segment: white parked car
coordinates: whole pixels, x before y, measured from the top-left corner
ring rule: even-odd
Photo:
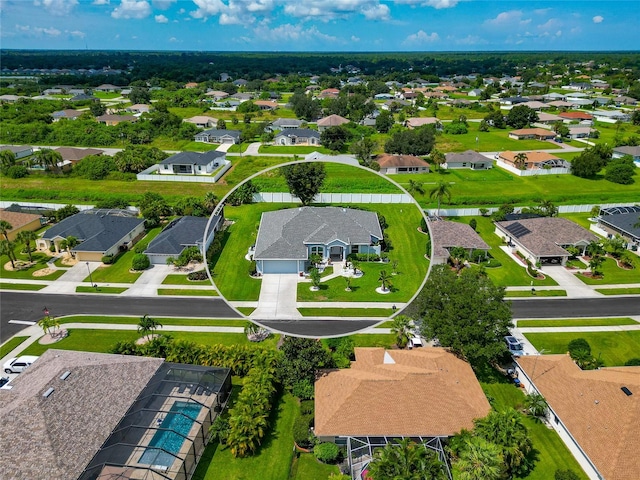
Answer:
[[[19,373],[23,371],[39,358],[38,356],[21,356],[16,358],[12,358],[3,365],[3,369],[5,373],[9,374],[14,373]]]

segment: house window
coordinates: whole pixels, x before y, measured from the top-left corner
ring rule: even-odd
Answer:
[[[169,165],[166,165],[166,163],[163,167],[164,170],[168,170],[169,169]]]
[[[200,166],[198,166],[198,171],[201,171],[202,169],[202,167]]]
[[[462,167],[467,167],[467,163],[465,161],[462,165]]]
[[[359,253],[359,246],[357,245],[351,245],[350,252],[351,254],[355,254]]]
[[[322,246],[312,246],[310,249],[310,254],[313,255],[317,254],[318,255],[323,256],[324,251],[324,247]]]

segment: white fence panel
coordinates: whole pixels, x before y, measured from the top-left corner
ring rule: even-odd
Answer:
[[[405,194],[369,194],[347,193],[323,193],[318,195],[314,199],[315,203],[325,203],[329,204],[340,203],[361,203],[384,204],[392,203],[399,204],[413,203],[412,197]],[[262,192],[254,194],[254,202],[277,203],[296,203],[301,200],[287,192]]]

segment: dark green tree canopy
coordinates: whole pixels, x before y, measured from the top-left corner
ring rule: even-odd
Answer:
[[[283,174],[286,180],[290,193],[299,198],[304,206],[311,204],[315,196],[319,193],[324,181],[326,174],[324,164],[319,162],[305,162],[286,166],[282,168]]]
[[[536,112],[529,107],[525,105],[517,105],[512,108],[509,112],[506,119],[506,124],[514,128],[519,129],[524,128],[533,123],[538,121],[538,116]]]
[[[345,144],[350,138],[350,131],[342,125],[334,126],[328,128],[321,133],[320,138],[322,145],[330,150],[339,152],[344,148]]]
[[[391,153],[411,155],[424,156],[429,154],[435,143],[435,127],[432,125],[426,125],[410,130],[401,130],[393,133],[390,139],[385,144],[384,149],[386,153]]]

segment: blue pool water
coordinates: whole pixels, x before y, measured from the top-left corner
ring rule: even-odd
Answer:
[[[170,453],[177,454],[185,441],[184,436],[187,436],[202,407],[199,405],[186,402],[175,402],[165,417],[160,426],[160,430],[156,431],[150,442],[148,447],[139,459],[139,463],[151,465],[160,465],[168,467],[172,465],[174,458]]]

